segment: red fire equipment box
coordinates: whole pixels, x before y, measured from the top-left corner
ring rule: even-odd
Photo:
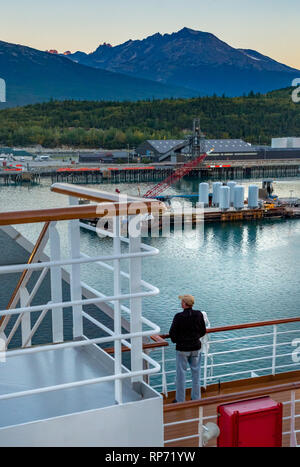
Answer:
[[[269,397],[260,398],[233,403],[222,405],[218,407],[218,424],[220,431],[220,435],[218,439],[218,447],[282,447],[282,404],[274,401]]]

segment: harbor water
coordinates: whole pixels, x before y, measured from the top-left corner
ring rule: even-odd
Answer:
[[[299,316],[300,295],[300,220],[271,220],[265,221],[222,223],[211,223],[204,226],[204,232],[198,232],[190,238],[181,235],[162,238],[143,238],[145,242],[160,249],[159,257],[148,258],[143,264],[143,275],[146,280],[160,288],[161,293],[158,297],[144,300],[144,315],[158,324],[164,334],[168,331],[174,314],[180,310],[178,296],[187,293],[194,294],[196,301],[196,307],[207,311],[212,326],[227,325]],[[50,182],[45,180],[38,186],[19,186],[1,187],[0,192],[1,198],[0,211],[6,211],[68,206],[68,197],[50,192]],[[111,275],[94,265],[88,267],[82,266],[82,279],[99,290],[109,290],[111,283]],[[88,254],[99,254],[111,252],[111,239],[100,240],[93,232],[82,230],[82,251]],[[282,180],[274,182],[274,192],[280,196],[300,196],[300,179]],[[183,180],[168,192],[185,194],[197,192],[198,180]],[[30,241],[35,241],[41,229],[41,224],[16,226]],[[137,195],[137,184],[125,185],[118,185],[122,193]],[[116,185],[102,184],[99,189],[115,192]],[[140,189],[142,194],[149,188],[149,184],[141,184]],[[66,223],[60,223],[65,236],[67,241]],[[256,184],[261,185],[260,181],[252,180],[242,185]],[[65,256],[69,255],[62,245]]]

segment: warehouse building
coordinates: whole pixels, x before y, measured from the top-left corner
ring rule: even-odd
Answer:
[[[131,154],[130,156],[127,151],[102,151],[104,152],[87,153],[79,154],[79,162],[82,163],[92,162],[97,163],[112,164],[110,163],[128,162],[128,159],[131,158]]]
[[[298,147],[296,141],[299,138],[293,138],[293,147],[290,141],[287,145],[272,143],[272,147],[268,146],[259,146],[253,145],[241,139],[205,139],[201,144],[203,145],[202,149],[203,153],[211,151],[213,152],[207,156],[207,160],[212,161],[216,160],[221,161],[229,161],[269,159],[300,159],[300,139]],[[187,140],[147,140],[137,148],[137,154],[141,157],[147,157],[153,162],[184,162],[189,154],[190,148]]]
[[[147,140],[138,147],[136,151],[139,156],[148,158],[156,162],[164,162],[168,161],[175,162],[188,155],[189,151],[189,146],[187,140]],[[245,155],[253,155],[257,156],[259,148],[252,145],[240,139],[208,139],[203,141],[203,152],[207,152],[213,150],[212,158],[221,157],[231,157],[236,155],[238,156],[245,157]]]

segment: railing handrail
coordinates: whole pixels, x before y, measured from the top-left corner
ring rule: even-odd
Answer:
[[[253,323],[247,323],[239,325],[227,326],[223,327],[209,328],[207,329],[207,333],[211,333],[224,332],[234,330],[252,328],[276,325],[296,322],[300,322],[300,317],[298,318],[290,318]],[[170,339],[170,334],[163,334],[161,335],[151,336],[151,339],[155,342],[146,344],[143,345],[143,349],[154,350],[157,348],[164,347],[169,345],[166,339]],[[113,348],[107,348],[106,352],[111,354],[115,353]],[[124,353],[131,350],[123,346],[122,350]]]
[[[51,186],[51,191],[61,194],[74,197],[88,200],[93,201],[98,203],[107,202],[120,202],[122,199],[122,197],[126,197],[126,201],[131,202],[143,202],[145,198],[132,196],[131,195],[107,192],[75,185],[71,185],[66,183],[56,183]],[[153,202],[157,202],[157,200],[152,199]]]
[[[11,225],[57,221],[81,219],[89,219],[100,218],[109,215],[112,211],[112,206],[114,206],[114,212],[110,215],[113,217],[152,213],[162,210],[166,210],[162,202],[146,200],[144,201],[121,203],[117,203],[109,202],[96,204],[75,206],[70,207],[34,210],[3,212],[0,213],[0,226]]]
[[[235,393],[227,394],[221,394],[216,396],[206,397],[208,398],[192,401],[186,401],[182,403],[176,403],[168,404],[164,406],[164,412],[171,412],[175,410],[178,410],[194,408],[215,404],[225,403],[243,399],[252,398],[263,396],[280,392],[292,391],[300,389],[300,381],[298,382],[293,382],[270,386],[264,386],[263,388],[253,389]],[[299,372],[299,379],[300,377],[300,370]]]
[[[155,342],[151,343],[144,343],[143,346],[143,350],[154,350],[158,348],[169,346],[168,342],[164,340],[164,339],[157,335],[155,336],[150,336],[150,338]],[[115,348],[112,347],[104,349],[108,354],[114,354],[114,349]],[[122,346],[122,352],[129,352],[132,350],[126,346]]]
[[[300,317],[296,317],[298,318],[290,318],[275,320],[266,321],[250,323],[246,323],[244,324],[227,326],[211,328],[207,328],[207,332],[208,334],[212,333],[225,332],[234,330],[245,329],[260,327],[261,327],[284,324],[296,322],[300,322]],[[167,334],[163,334],[159,336],[159,337],[163,339],[169,339],[171,335]]]

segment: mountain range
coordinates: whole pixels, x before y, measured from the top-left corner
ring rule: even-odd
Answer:
[[[300,71],[280,63],[253,50],[247,49],[236,49],[209,33],[184,28],[176,33],[162,35],[158,33],[143,40],[130,40],[114,47],[104,43],[91,53],[78,52],[63,56],[40,51],[26,46],[0,42],[0,77],[6,81],[7,89],[7,103],[0,103],[0,108],[17,106],[52,100],[130,101],[176,97],[185,98],[204,95],[216,95],[238,96],[251,91],[264,93],[272,90],[290,86],[293,79],[300,77]]]
[[[158,33],[143,40],[130,40],[120,45],[113,47],[108,44],[101,45],[92,53],[77,52],[67,57],[78,63],[115,72],[120,72],[132,76],[149,79],[165,84],[185,87],[195,91],[200,95],[225,94],[229,96],[237,96],[251,91],[264,93],[272,90],[290,86],[293,79],[300,76],[299,71],[278,62],[253,50],[247,49],[235,49],[212,34],[195,30],[184,28],[176,33],[162,35]]]
[[[67,58],[19,45],[12,44],[0,41],[0,77],[6,81],[7,92],[6,103],[0,103],[0,108],[10,107],[48,101],[51,99],[58,100],[72,99],[77,100],[98,100],[113,101],[136,100],[172,97],[191,97],[196,93],[181,87],[171,86],[149,80],[77,64]]]

